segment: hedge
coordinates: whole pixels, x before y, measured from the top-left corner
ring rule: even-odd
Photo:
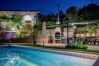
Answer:
[[[87,49],[87,46],[82,44],[69,44],[65,47],[67,48],[74,49]]]

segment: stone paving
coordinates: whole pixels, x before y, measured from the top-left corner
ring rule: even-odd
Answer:
[[[95,59],[95,61],[98,57],[99,59],[99,55],[94,53],[81,52],[68,50],[63,50],[59,49],[61,50],[56,49],[44,48],[39,48],[42,50],[46,50],[54,52],[60,52],[58,53],[69,55],[81,57],[92,59]]]
[[[88,50],[99,50],[99,46],[88,46]]]

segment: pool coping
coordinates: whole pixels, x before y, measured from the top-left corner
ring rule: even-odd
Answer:
[[[97,60],[99,57],[99,55],[95,54],[84,53],[76,52],[69,51],[65,51],[54,49],[49,49],[45,48],[35,47],[24,46],[12,45],[15,47],[20,47],[30,49],[38,50],[39,51],[50,52],[51,53],[65,55],[72,56],[84,58],[95,60]]]

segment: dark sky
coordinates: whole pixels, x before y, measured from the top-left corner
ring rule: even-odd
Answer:
[[[57,13],[57,6],[58,0],[0,0],[0,10],[39,10],[42,12],[40,13],[47,14],[53,12],[53,13]],[[65,11],[64,12],[71,6],[75,6],[79,8],[87,5],[92,2],[90,1],[92,0],[59,0],[59,2],[61,5],[61,10]],[[93,0],[93,2],[97,4],[98,6],[99,4],[99,0]]]

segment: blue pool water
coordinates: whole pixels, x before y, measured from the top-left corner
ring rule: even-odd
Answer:
[[[26,48],[20,47],[16,47],[12,46],[14,47],[7,47],[3,48],[5,47],[0,47],[0,66],[92,66],[94,62],[95,61],[90,59],[84,58],[83,58],[72,56],[58,54],[45,51],[41,50]]]

